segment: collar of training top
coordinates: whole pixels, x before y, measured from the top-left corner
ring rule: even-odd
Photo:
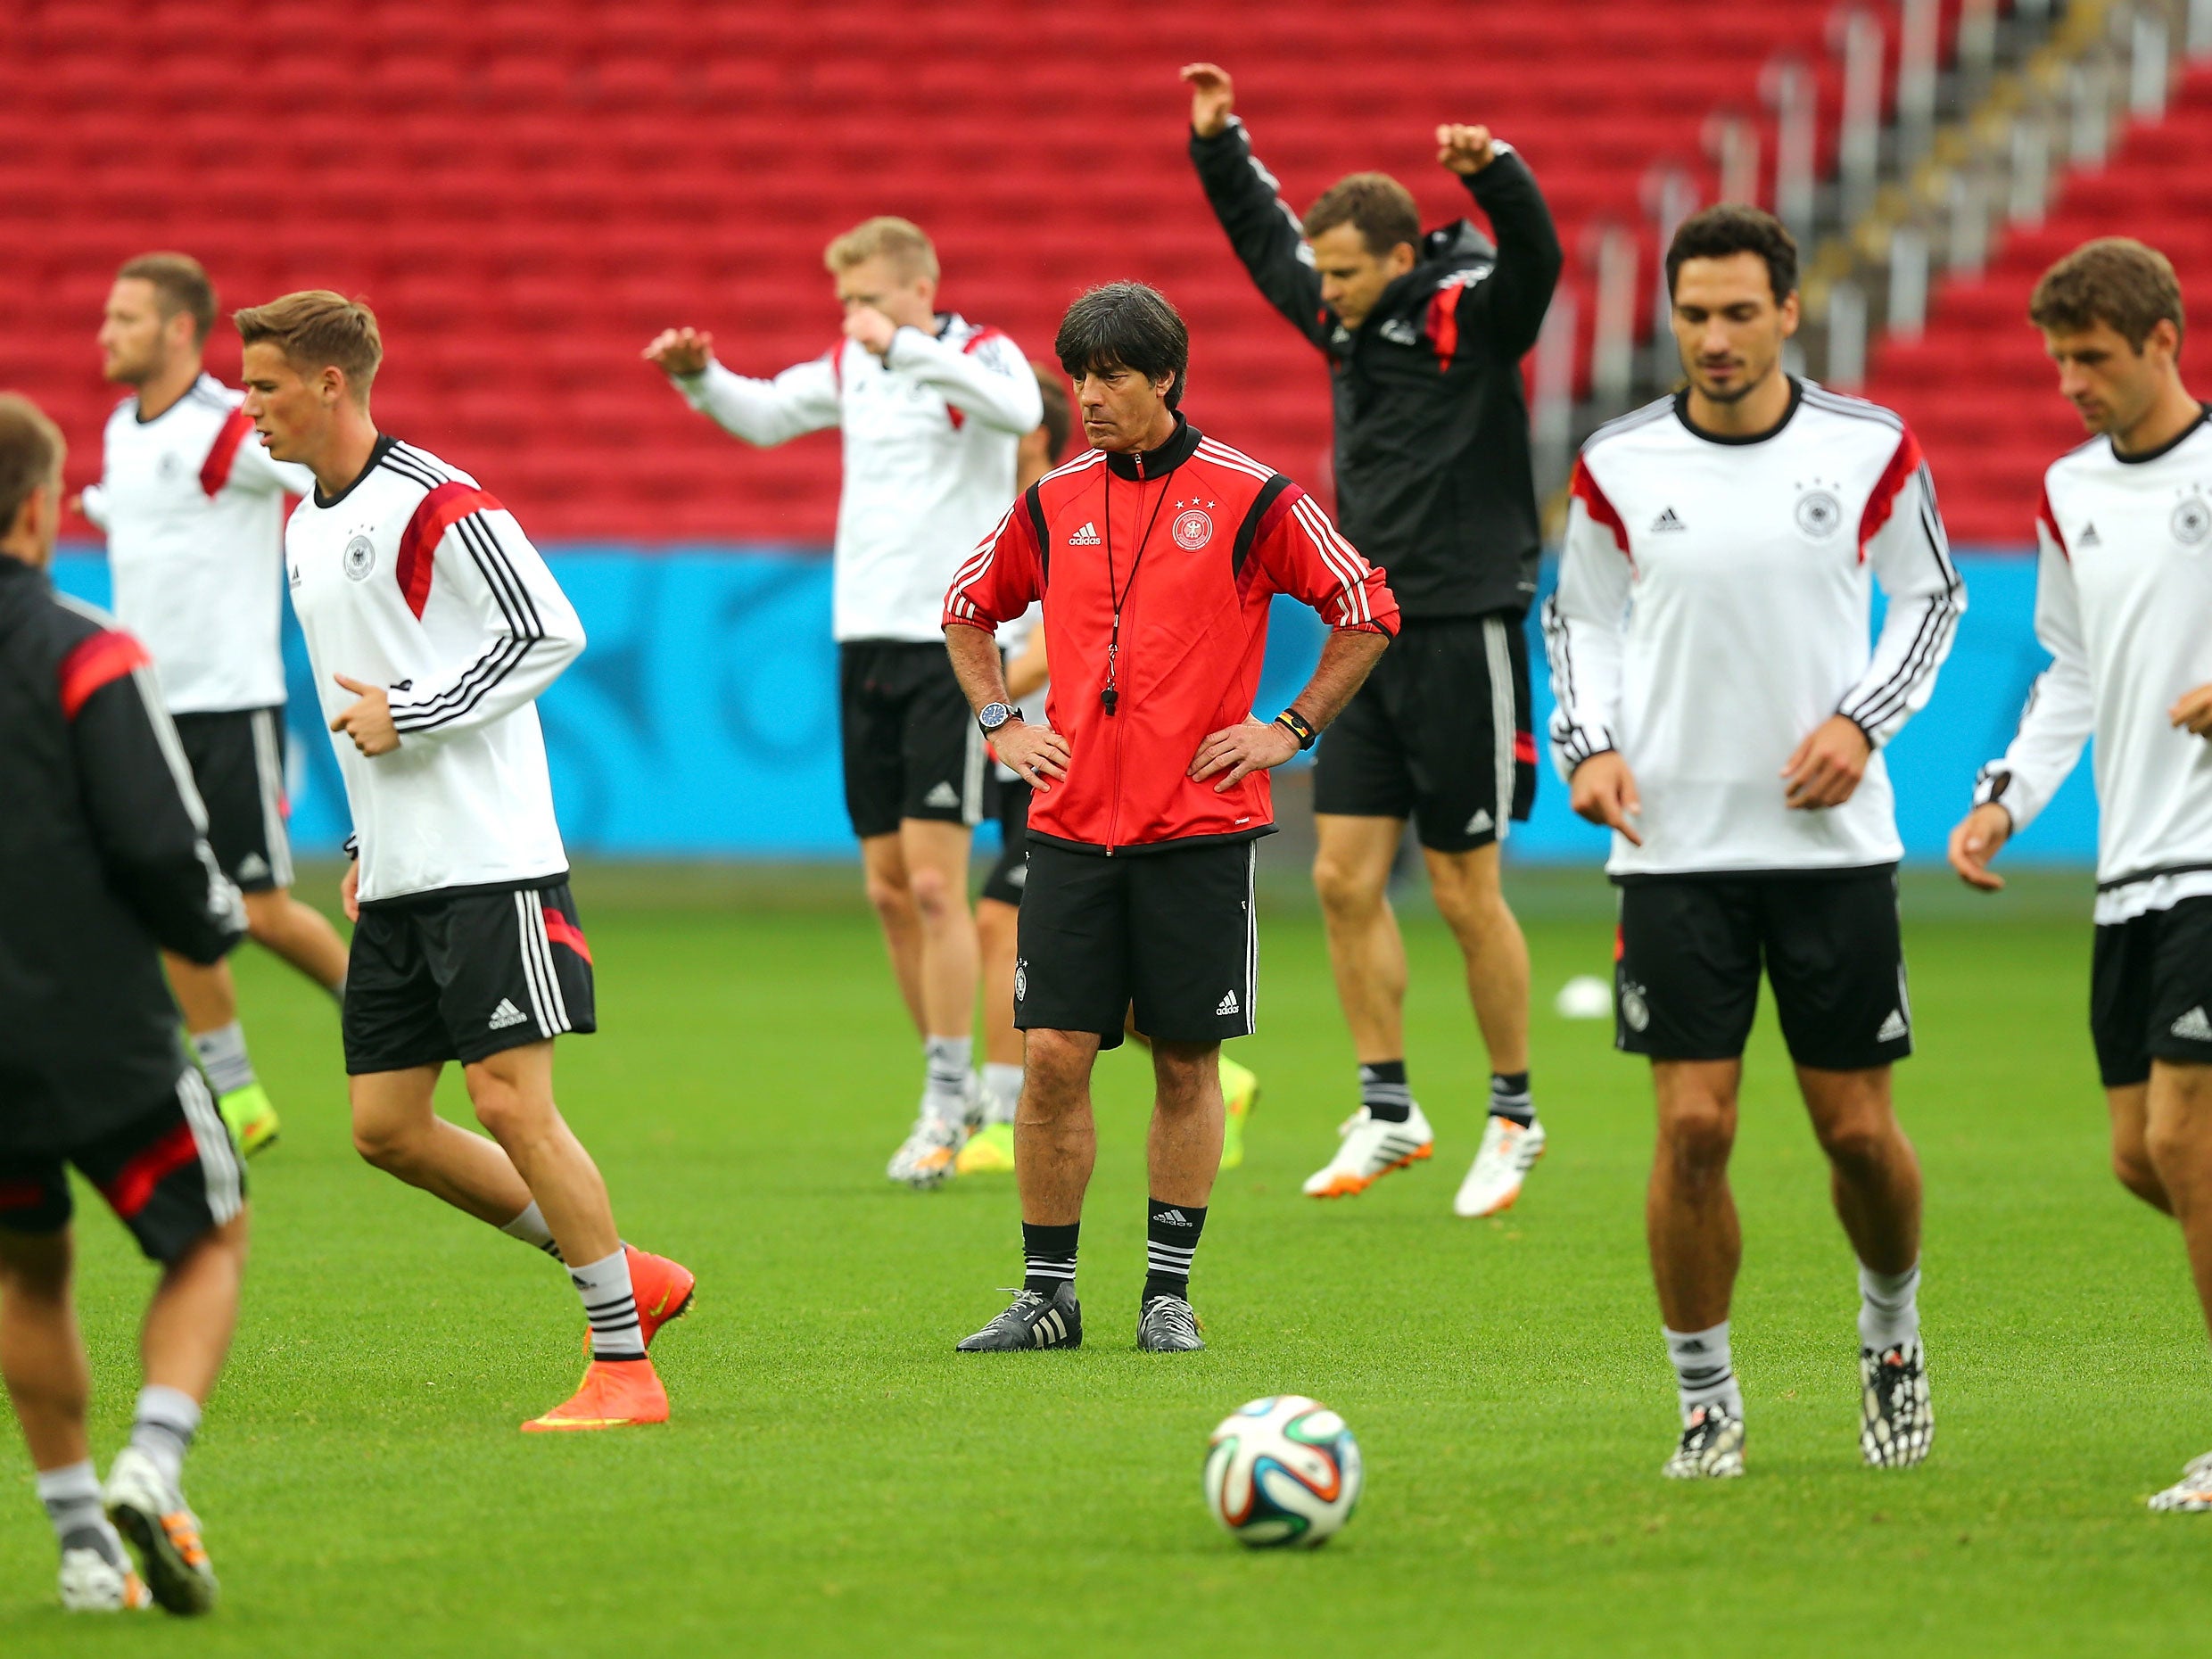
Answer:
[[[375,471],[386,454],[393,448],[398,441],[390,435],[378,433],[368,460],[359,474],[342,490],[333,496],[326,497],[319,484],[316,486],[313,497],[315,507],[326,510],[336,507]]]
[[[1127,480],[1150,480],[1163,476],[1192,458],[1203,435],[1180,411],[1176,411],[1175,434],[1154,450],[1135,454],[1108,452],[1106,464],[1114,474]]]

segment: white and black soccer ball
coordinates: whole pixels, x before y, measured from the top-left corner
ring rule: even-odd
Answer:
[[[1215,1518],[1242,1543],[1250,1548],[1318,1547],[1349,1520],[1362,1490],[1363,1473],[1359,1446],[1340,1415],[1309,1398],[1286,1394],[1253,1400],[1226,1418],[1212,1433],[1203,1476],[1204,1498]]]

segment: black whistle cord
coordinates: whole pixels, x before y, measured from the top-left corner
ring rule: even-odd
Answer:
[[[1111,468],[1108,466],[1105,483],[1105,544],[1112,616],[1105,682],[1101,693],[1101,701],[1110,717],[1115,715],[1118,699],[1117,679],[1118,670],[1118,633],[1123,608],[1131,595],[1142,561],[1167,493],[1166,478],[1161,479],[1161,492],[1142,532],[1127,583],[1118,587],[1114,572],[1111,531],[1110,490]],[[1135,458],[1140,491],[1143,481],[1142,451]]]

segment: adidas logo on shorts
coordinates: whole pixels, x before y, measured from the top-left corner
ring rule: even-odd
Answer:
[[[268,877],[271,873],[270,866],[263,856],[256,851],[247,854],[239,863],[237,875],[241,879],[256,880]]]
[[[2212,1042],[2212,1020],[2201,1005],[2192,1008],[2175,1020],[2168,1029],[2172,1036],[2191,1041]]]
[[[1901,1010],[1893,1010],[1892,1013],[1883,1023],[1878,1031],[1876,1042],[1885,1043],[1902,1039],[1909,1035],[1908,1024]],[[2208,1030],[2208,1035],[2212,1036],[2212,1030]]]
[[[1487,809],[1477,809],[1465,824],[1463,833],[1471,835],[1489,832],[1495,828],[1494,819]]]
[[[491,1029],[502,1029],[526,1022],[528,1017],[519,1011],[510,999],[503,998],[491,1016],[488,1024]]]
[[[1069,535],[1066,544],[1071,547],[1079,546],[1099,546],[1102,540],[1093,522],[1087,520],[1081,527]]]
[[[1217,1017],[1235,1015],[1239,1011],[1238,1000],[1234,990],[1230,990],[1217,1005],[1216,1011]]]
[[[940,782],[930,789],[924,798],[924,805],[933,808],[953,808],[961,805],[961,796],[950,782]]]

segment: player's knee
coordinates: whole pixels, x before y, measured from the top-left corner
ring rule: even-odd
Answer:
[[[2142,1143],[2144,1170],[2155,1184],[2168,1192],[2177,1185],[2201,1184],[2212,1180],[2212,1137],[2191,1133],[2181,1113],[2155,1119],[2144,1127]]]
[[[1339,914],[1352,914],[1370,909],[1381,899],[1382,887],[1369,879],[1368,872],[1360,863],[1324,852],[1316,855],[1311,872],[1317,898],[1325,909]]]
[[[2158,1208],[2167,1208],[2167,1197],[2147,1146],[2138,1140],[2116,1141],[2112,1149],[2112,1169],[2119,1184],[2132,1194]]]
[[[355,1120],[352,1130],[353,1145],[359,1156],[373,1167],[394,1174],[409,1166],[417,1133],[403,1125]]]
[[[1711,1173],[1724,1168],[1733,1148],[1734,1115],[1722,1102],[1709,1096],[1673,1102],[1661,1118],[1660,1134],[1661,1151],[1679,1171],[1688,1174]]]
[[[964,893],[957,887],[943,871],[932,868],[913,870],[910,878],[912,902],[916,912],[928,920],[937,921],[947,919],[962,911]]]
[[[865,879],[865,890],[870,904],[883,919],[896,920],[912,916],[914,905],[913,894],[905,879],[871,871]]]

